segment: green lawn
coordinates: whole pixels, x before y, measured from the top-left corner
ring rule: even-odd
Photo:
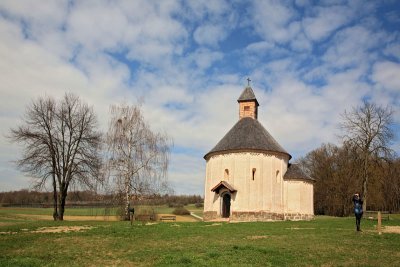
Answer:
[[[354,218],[337,218],[321,216],[310,222],[224,223],[161,223],[149,225],[138,223],[131,226],[128,222],[63,222],[24,220],[2,210],[0,214],[0,266],[102,266],[106,265],[125,266],[243,266],[387,266],[398,266],[400,259],[400,234],[385,233],[379,236],[375,230],[375,221],[362,220],[363,233],[355,233]],[[85,231],[64,233],[34,233],[37,228],[55,226],[92,226],[93,228]],[[395,216],[391,221],[383,221],[387,225],[400,225],[400,218]]]
[[[96,207],[92,208],[82,207],[78,207],[74,208],[66,208],[64,216],[95,216],[114,215],[118,215],[118,208],[108,208]],[[11,208],[0,208],[0,214],[18,214],[41,215],[53,215],[53,208],[19,208],[13,207]],[[155,213],[166,214],[171,214],[174,209],[165,205],[159,206],[135,206],[135,211],[139,213],[141,209],[150,210],[154,210]],[[202,216],[203,208],[196,208],[194,204],[190,204],[184,207],[193,212],[197,215]]]
[[[96,216],[113,215],[117,215],[117,208],[103,208],[99,207],[91,208],[81,207],[76,208],[66,208],[64,215],[69,216]],[[19,214],[40,215],[53,215],[53,208],[18,208],[14,207],[12,208],[0,208],[0,215],[5,214]]]

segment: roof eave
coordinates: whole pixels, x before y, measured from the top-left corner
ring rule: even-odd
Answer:
[[[228,189],[231,193],[233,193],[237,191],[234,187],[227,182],[222,180],[221,182],[220,182],[210,190],[213,192],[216,192],[218,194],[220,190],[221,187]]]
[[[313,178],[309,177],[283,177],[283,180],[286,181],[292,180],[305,181],[314,183],[317,181]]]
[[[292,157],[289,153],[285,152],[268,150],[258,149],[248,149],[244,148],[242,149],[226,150],[212,151],[211,153],[211,151],[204,155],[203,159],[207,160],[212,156],[219,154],[240,153],[243,152],[250,152],[269,153],[285,155],[289,156],[289,161]]]
[[[257,99],[256,98],[254,99],[240,100],[238,98],[237,102],[239,103],[244,102],[255,102],[258,107],[259,105],[259,103]]]

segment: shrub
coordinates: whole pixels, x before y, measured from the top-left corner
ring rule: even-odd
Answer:
[[[183,206],[183,205],[179,203],[175,203],[171,202],[173,203],[168,203],[168,207],[173,208],[171,207],[176,208],[182,208]]]
[[[120,206],[120,207],[117,208],[116,214],[120,219],[121,220],[127,220],[127,218],[125,216],[125,210],[124,208]]]
[[[173,212],[173,214],[178,215],[190,215],[190,212],[186,209],[182,207],[177,207],[179,208],[175,208]]]
[[[203,203],[195,203],[195,207],[198,208],[204,207]]]
[[[154,208],[150,207],[140,206],[142,207],[138,207],[137,210],[135,208],[135,219],[139,221],[146,221],[148,220],[153,221],[157,219],[157,215],[154,210]]]

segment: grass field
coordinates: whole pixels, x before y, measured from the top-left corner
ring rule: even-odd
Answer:
[[[92,208],[82,207],[75,208],[66,208],[64,216],[102,216],[107,215],[114,216],[118,214],[118,208],[106,208],[96,207]],[[53,212],[53,208],[0,208],[0,215],[5,213],[10,214],[40,215],[47,215],[52,216]],[[143,206],[135,207],[136,212],[140,212],[140,209],[154,210],[154,212],[159,213],[172,213],[174,209],[165,205],[160,206]],[[203,208],[196,208],[194,204],[190,204],[184,207],[193,212],[197,215],[202,216]]]
[[[183,223],[178,222],[149,224],[136,223],[131,226],[129,222],[95,221],[69,221],[59,222],[35,220],[19,217],[16,210],[0,209],[0,266],[102,266],[106,265],[123,266],[210,266],[214,265],[231,266],[398,266],[400,259],[400,233],[384,233],[379,236],[375,229],[376,221],[362,220],[363,233],[355,232],[353,218],[318,217],[314,220],[309,222],[230,223],[207,223],[203,222]],[[392,216],[392,220],[383,222],[385,226],[400,226],[400,216]],[[70,232],[59,232],[61,230]]]

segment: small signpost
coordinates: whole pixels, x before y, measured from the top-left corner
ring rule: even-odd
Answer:
[[[378,211],[377,220],[378,218],[378,223],[377,228],[379,236],[380,235],[382,234],[381,231],[381,225],[382,227],[381,223],[382,219],[381,213],[382,212]]]
[[[129,206],[129,217],[131,225],[132,225],[132,223],[134,219],[134,208],[130,208]]]

